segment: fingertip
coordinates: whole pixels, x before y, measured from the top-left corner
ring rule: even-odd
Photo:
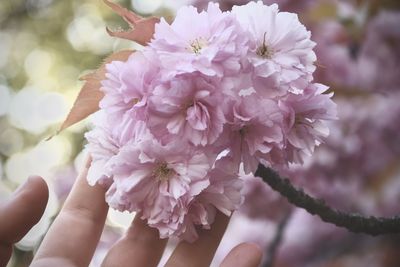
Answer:
[[[244,253],[245,251],[247,256],[248,254],[249,258],[251,258],[255,265],[253,266],[258,266],[261,262],[263,256],[263,252],[259,245],[255,243],[251,243],[247,242],[249,243],[243,243],[239,245],[242,249]]]
[[[30,205],[34,209],[36,210],[35,214],[38,214],[39,220],[43,213],[46,208],[49,197],[49,188],[45,180],[41,176],[35,175],[31,175],[33,176],[29,176],[21,191],[19,192],[18,197],[21,197],[25,199],[24,201],[26,205]]]
[[[260,265],[262,258],[263,254],[261,248],[257,244],[253,243],[245,242],[247,243],[242,243],[233,248],[228,254],[223,261],[220,266],[223,267],[235,266],[240,267],[256,267]]]
[[[245,242],[240,244],[236,247],[240,247],[248,249],[253,251],[256,252],[256,251],[260,253],[261,255],[262,253],[262,251],[259,245],[255,243],[251,242]]]
[[[111,266],[113,262],[115,266],[132,266],[132,261],[138,266],[157,266],[161,258],[168,240],[166,239],[160,239],[158,230],[149,226],[145,221],[140,218],[140,214],[136,214],[134,219],[123,238],[116,242],[108,252],[103,262],[102,266]]]
[[[43,178],[39,176],[30,176],[22,186],[16,190],[12,197],[1,210],[1,216],[9,219],[0,222],[0,237],[3,243],[10,244],[17,242],[39,221],[43,214],[47,205],[48,197],[49,194],[47,185]]]
[[[46,185],[47,186],[46,182],[45,181],[41,176],[37,175],[30,175],[27,179],[28,183],[41,183]]]
[[[191,243],[185,241],[181,241],[176,248],[169,259],[165,266],[209,266],[213,258],[222,238],[229,223],[230,218],[224,214],[218,211],[212,224],[210,229],[202,229],[198,230],[199,237],[195,242]]]
[[[48,186],[46,182],[41,176],[36,175],[32,175],[28,177],[27,181],[26,188],[28,188],[36,194],[36,197],[42,197],[46,199],[48,199],[49,194],[49,190]]]

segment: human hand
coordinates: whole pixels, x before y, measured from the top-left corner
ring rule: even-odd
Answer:
[[[107,214],[108,207],[104,200],[105,189],[97,185],[93,187],[88,185],[86,179],[87,171],[90,163],[89,160],[83,171],[78,178],[62,209],[47,233],[31,265],[33,267],[44,267],[53,266],[68,267],[88,266],[90,262],[102,232]],[[137,216],[123,237],[113,245],[104,260],[102,266],[110,267],[115,266],[121,267],[128,266],[135,266],[144,267],[157,265],[164,251],[167,241],[166,239],[159,239],[158,231],[150,227]],[[228,224],[229,218],[222,214],[218,214],[215,221],[210,230],[201,230],[197,241],[191,244],[184,241],[178,244],[165,266],[169,267],[190,266],[209,266],[214,256],[216,250]],[[258,247],[254,244],[244,243],[236,247],[226,256],[221,265],[225,267],[229,266],[248,267],[258,266],[262,255]],[[0,223],[0,232],[1,244],[9,244],[11,252],[11,245],[17,239],[3,239],[2,233],[7,233],[11,231],[20,231],[13,236],[22,237],[34,223],[29,224],[25,222],[26,227],[23,232],[15,228],[8,228],[14,223],[10,222],[8,226]],[[19,212],[19,221],[27,220],[31,222],[34,220],[23,213]],[[31,202],[25,202],[26,207],[33,209]],[[45,206],[41,205],[42,215]],[[31,215],[36,221],[40,219]],[[29,191],[38,190],[33,187]]]

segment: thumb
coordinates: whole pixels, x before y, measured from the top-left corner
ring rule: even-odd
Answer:
[[[32,176],[18,189],[17,189],[10,200],[0,207],[0,266],[5,266],[10,258],[12,250],[12,245],[22,239],[26,234],[41,218],[45,210],[48,199],[48,188],[44,180],[38,176]]]

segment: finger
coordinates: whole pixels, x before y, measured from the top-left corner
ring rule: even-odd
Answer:
[[[5,266],[11,256],[12,250],[12,244],[17,242],[39,221],[45,210],[48,199],[48,189],[44,180],[38,176],[30,176],[27,180],[13,195],[10,201],[0,208],[0,266]]]
[[[92,187],[87,183],[86,178],[88,170],[91,162],[89,158],[86,165],[74,185],[72,190],[59,214],[46,235],[33,261],[33,266],[45,266],[44,262],[51,260],[53,265],[55,259],[61,262],[67,262],[74,266],[88,266],[92,257],[102,232],[108,210],[104,195],[106,190],[98,185]]]
[[[256,267],[260,265],[262,258],[262,253],[260,249],[256,244],[250,243],[242,243],[232,249],[224,259],[219,267],[229,267],[233,266],[242,267]]]
[[[166,245],[168,239],[160,239],[159,234],[157,229],[149,227],[143,220],[141,220],[139,215],[137,214],[131,225],[122,239],[119,240],[111,249],[108,253],[102,265],[102,266],[107,267],[142,266],[150,267],[153,266],[157,266],[160,260]]]
[[[44,180],[38,176],[30,176],[24,185],[17,190],[12,197],[13,198],[0,209],[0,217],[3,218],[0,222],[0,239],[3,244],[12,244],[20,240],[40,219],[44,212],[48,198],[48,189]]]
[[[220,242],[225,231],[230,218],[221,213],[217,211],[215,222],[211,225],[211,229],[207,230],[203,229],[199,231],[199,238],[194,243],[190,243],[183,241],[180,243],[178,245],[171,256],[166,265],[168,267],[172,267],[189,266],[198,267],[209,266],[214,256],[216,250]]]

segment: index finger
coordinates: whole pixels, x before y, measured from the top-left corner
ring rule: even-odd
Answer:
[[[70,263],[74,266],[88,266],[92,257],[102,232],[107,214],[108,207],[105,201],[105,189],[98,185],[92,187],[87,183],[86,178],[91,162],[88,158],[84,169],[78,177],[74,185],[72,190],[59,214],[53,223],[42,243],[34,259],[33,264],[41,265],[48,260],[53,264],[57,262],[66,262]]]

